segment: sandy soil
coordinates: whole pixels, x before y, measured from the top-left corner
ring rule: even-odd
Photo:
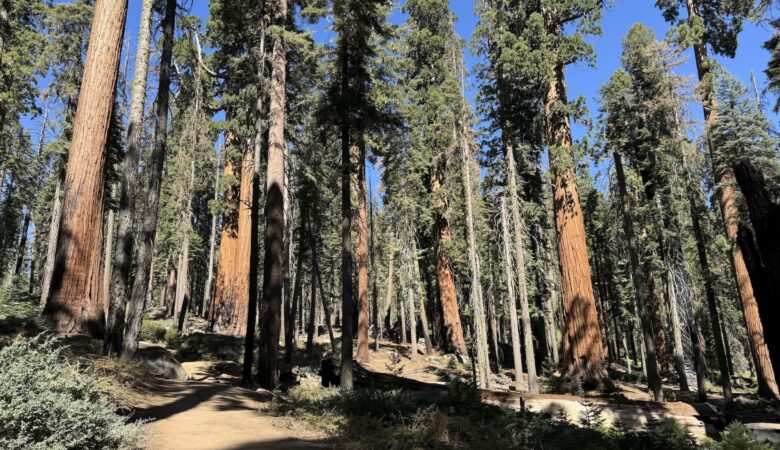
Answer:
[[[148,397],[138,406],[137,415],[149,420],[148,428],[150,435],[147,449],[152,450],[218,450],[283,449],[323,449],[329,447],[323,443],[324,436],[285,428],[278,419],[258,412],[270,400],[269,396],[232,386],[228,381],[214,378],[209,369],[210,363],[185,363],[185,367],[193,376],[193,380],[184,382],[160,381],[149,387]]]

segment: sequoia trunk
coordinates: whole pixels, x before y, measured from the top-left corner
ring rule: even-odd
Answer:
[[[43,312],[45,318],[57,332],[87,334],[98,337],[103,333],[103,311],[101,291],[101,270],[104,188],[104,172],[109,128],[114,108],[114,98],[127,11],[127,0],[98,0],[96,3],[75,121],[63,191],[62,216],[59,228],[59,237],[51,285]]]

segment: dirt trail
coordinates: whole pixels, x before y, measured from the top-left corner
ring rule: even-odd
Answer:
[[[218,450],[283,449],[323,449],[328,447],[321,443],[323,436],[306,434],[283,427],[277,418],[259,412],[269,401],[268,396],[232,386],[226,382],[221,383],[212,377],[204,363],[185,363],[185,367],[193,376],[193,381],[160,381],[151,386],[149,394],[137,409],[137,416],[150,420],[147,426],[149,431],[148,450]]]

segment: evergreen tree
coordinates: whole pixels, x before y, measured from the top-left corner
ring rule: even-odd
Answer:
[[[731,249],[730,253],[732,268],[747,326],[751,350],[757,371],[761,394],[770,397],[778,397],[778,389],[771,364],[763,337],[763,329],[751,282],[741,250],[736,241],[740,220],[736,189],[733,184],[734,174],[730,167],[718,164],[718,154],[721,143],[710,134],[719,120],[720,109],[715,94],[715,65],[709,54],[710,49],[717,55],[733,57],[737,48],[737,39],[745,20],[753,13],[755,4],[754,0],[742,0],[726,2],[715,0],[657,0],[656,4],[662,11],[666,20],[676,25],[673,31],[681,48],[693,47],[700,86],[705,123],[707,130],[707,140],[714,178],[717,186],[723,226]],[[681,17],[681,9],[687,10],[687,17]],[[729,405],[732,399],[726,398]]]

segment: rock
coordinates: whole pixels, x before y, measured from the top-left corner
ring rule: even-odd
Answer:
[[[259,388],[254,391],[257,395],[257,399],[262,402],[269,402],[273,400],[274,396],[270,391],[260,388]]]
[[[762,441],[768,441],[774,443],[780,443],[780,423],[749,423],[745,425],[751,433],[755,439]]]
[[[150,370],[153,375],[168,379],[181,381],[191,379],[190,375],[176,359],[172,355],[169,351],[162,347],[141,342],[139,346],[134,358],[138,362]]]

